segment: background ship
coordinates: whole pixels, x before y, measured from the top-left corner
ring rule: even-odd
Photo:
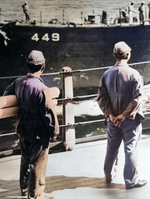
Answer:
[[[119,41],[124,41],[131,47],[132,51],[132,55],[130,63],[135,63],[149,61],[150,59],[150,25],[140,26],[130,26],[94,27],[90,28],[86,27],[76,27],[78,28],[48,26],[24,25],[16,25],[15,23],[11,23],[4,26],[1,30],[7,33],[9,40],[5,39],[5,38],[1,33],[0,44],[0,56],[1,77],[15,76],[22,75],[26,74],[25,59],[28,55],[30,51],[34,49],[43,51],[43,53],[46,59],[46,68],[45,73],[52,73],[57,71],[61,71],[63,66],[68,66],[75,70],[80,69],[102,67],[106,66],[110,66],[114,64],[115,60],[112,54],[112,50],[115,43]],[[149,69],[148,65],[142,65],[142,70],[139,66],[138,68],[144,77],[145,84],[149,81],[149,77],[146,75],[149,73]],[[91,86],[93,85],[97,85],[97,77],[99,80],[101,75],[96,73],[92,81],[90,81]],[[82,78],[82,86],[84,87],[89,85],[88,82],[89,78],[87,79]],[[3,82],[0,86],[0,92],[7,85]]]
[[[52,73],[61,70],[63,66],[69,66],[74,70],[109,66],[114,64],[115,60],[112,54],[112,50],[115,43],[122,40],[126,42],[132,49],[132,55],[130,63],[135,63],[149,61],[150,59],[150,55],[149,51],[150,31],[149,20],[145,21],[145,25],[139,25],[138,18],[138,8],[140,4],[137,0],[133,1],[135,2],[136,15],[134,17],[134,24],[129,24],[129,19],[127,11],[128,6],[131,2],[128,0],[125,2],[118,0],[112,3],[110,0],[104,1],[100,0],[88,1],[70,1],[62,0],[64,1],[56,0],[55,2],[42,0],[43,1],[28,1],[30,10],[31,22],[25,22],[25,17],[22,11],[22,1],[0,0],[1,5],[0,16],[1,23],[0,34],[0,77],[6,77],[22,75],[26,74],[25,57],[29,54],[31,50],[35,49],[43,51],[46,61],[46,68],[45,73]],[[74,87],[97,87],[102,72],[96,72],[88,73],[77,76],[74,77]],[[144,77],[145,84],[149,83],[149,68],[148,63],[137,67]],[[0,78],[0,95],[11,80],[13,79],[8,80]],[[57,81],[50,80],[46,80],[47,85],[53,84],[60,87],[60,80],[56,77]],[[148,5],[148,1],[146,0],[144,5]]]

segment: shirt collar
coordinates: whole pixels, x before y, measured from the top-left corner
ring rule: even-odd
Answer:
[[[27,72],[27,77],[30,78],[36,78],[39,79],[43,84],[43,80],[39,77],[34,76],[33,74],[29,72],[28,74]]]

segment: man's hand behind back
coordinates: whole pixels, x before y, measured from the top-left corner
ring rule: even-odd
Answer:
[[[121,114],[119,115],[115,118],[113,123],[114,123],[115,126],[120,127],[122,122],[127,118]]]

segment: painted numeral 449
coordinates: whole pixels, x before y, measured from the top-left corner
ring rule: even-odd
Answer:
[[[60,40],[60,36],[59,33],[54,33],[50,36],[52,37],[50,38],[48,33],[45,33],[42,37],[41,39],[44,41],[49,41],[51,39],[53,41],[59,41]],[[39,41],[40,39],[38,33],[36,33],[30,38],[35,41]]]

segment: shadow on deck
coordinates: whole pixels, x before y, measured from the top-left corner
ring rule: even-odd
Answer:
[[[98,198],[107,199],[127,199],[147,199],[150,194],[149,184],[150,178],[150,160],[149,156],[150,152],[150,136],[145,134],[142,138],[139,149],[139,172],[144,179],[145,177],[148,182],[147,185],[141,188],[130,190],[126,190],[124,185],[123,174],[124,159],[123,144],[121,145],[119,155],[119,164],[118,169],[117,176],[109,187],[106,185],[103,170],[103,165],[105,156],[106,146],[106,140],[87,143],[81,144],[76,145],[76,147],[73,151],[50,154],[49,155],[46,174],[46,183],[45,194],[55,199],[100,199]],[[19,179],[20,155],[15,155],[0,159],[0,198],[13,198],[18,199],[27,197],[21,197],[20,192],[19,183]]]

